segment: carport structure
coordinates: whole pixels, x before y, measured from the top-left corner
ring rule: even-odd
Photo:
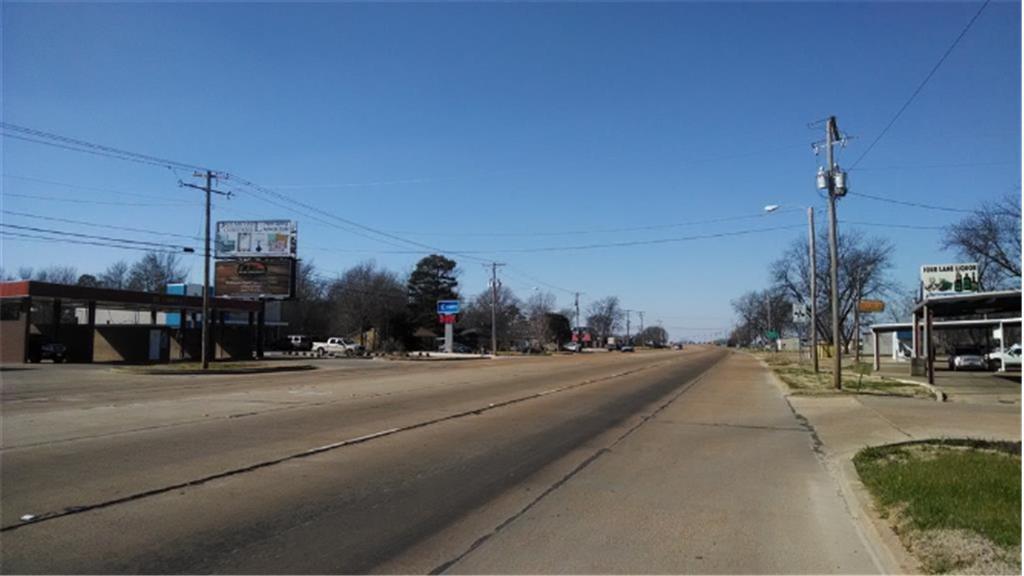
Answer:
[[[874,347],[874,369],[880,371],[879,334],[904,330],[912,330],[912,370],[923,361],[923,367],[929,383],[934,385],[934,372],[935,350],[933,339],[935,329],[948,330],[979,328],[999,328],[1002,335],[1000,339],[1000,351],[1005,353],[1006,341],[1006,326],[1021,326],[1021,291],[1012,290],[937,297],[923,299],[914,307],[912,323],[876,324],[871,327]],[[1000,369],[1005,370],[1005,364]]]
[[[68,360],[80,362],[107,361],[141,362],[177,359],[197,359],[200,345],[202,297],[57,284],[32,281],[0,282],[0,362],[29,362],[33,338],[63,343],[68,349]],[[210,340],[216,356],[224,358],[245,358],[262,355],[264,315],[262,302],[257,301],[210,298]],[[135,311],[137,319],[134,323],[97,324],[97,309]],[[163,312],[179,313],[179,318],[196,318],[191,327],[185,322],[178,327],[158,323],[158,315]],[[248,313],[248,325],[241,327],[225,326],[226,312]],[[75,310],[82,310],[84,314],[76,315]]]

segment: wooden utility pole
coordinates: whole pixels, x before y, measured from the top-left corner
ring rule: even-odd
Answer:
[[[212,189],[212,179],[225,177],[210,170],[205,171],[193,173],[193,177],[205,178],[205,186],[200,186],[187,183],[181,183],[182,186],[203,190],[205,194],[205,227],[204,250],[204,272],[201,337],[201,363],[203,371],[209,368],[209,332],[210,316],[209,312],[210,274],[210,257],[211,213],[211,194],[214,193],[230,197],[230,193]]]
[[[816,232],[814,222],[814,211],[813,207],[807,207],[809,231],[810,293],[810,319],[811,355],[814,371],[817,375],[819,371],[817,327],[816,322],[817,318],[816,285],[816,247],[815,240]]]

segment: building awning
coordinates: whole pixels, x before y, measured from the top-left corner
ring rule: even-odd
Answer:
[[[48,298],[89,302],[116,307],[174,310],[201,310],[203,305],[202,296],[191,296],[68,285],[31,281],[17,281],[15,282],[0,282],[0,299],[31,298]],[[221,311],[260,311],[261,303],[257,301],[220,298],[209,298],[209,308]]]

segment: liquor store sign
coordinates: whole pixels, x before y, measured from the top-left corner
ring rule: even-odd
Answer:
[[[932,296],[950,295],[978,292],[978,277],[979,269],[977,263],[960,263],[961,264],[926,265],[921,267],[921,282],[925,295]]]

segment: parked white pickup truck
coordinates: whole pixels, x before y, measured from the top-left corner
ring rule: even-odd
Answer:
[[[1021,369],[1021,344],[1015,344],[1005,350],[1004,354],[1001,355],[997,349],[984,357],[990,370],[998,370],[1004,361],[1007,369]]]
[[[340,337],[332,337],[322,342],[314,342],[312,350],[317,356],[354,356],[362,353],[362,346]]]

